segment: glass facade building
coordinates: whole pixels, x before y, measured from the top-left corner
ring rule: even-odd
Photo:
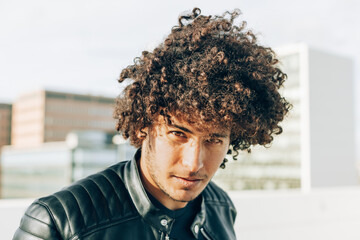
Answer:
[[[136,150],[125,141],[119,145],[112,144],[112,139],[113,135],[105,132],[95,131],[81,131],[79,132],[73,132],[68,135],[67,141],[44,143],[36,147],[24,148],[13,146],[8,146],[4,147],[1,155],[2,170],[1,193],[1,198],[34,198],[50,194],[76,181],[89,175],[100,171],[105,168],[118,162],[131,158]]]
[[[227,164],[226,170],[219,170],[214,180],[228,190],[257,189],[286,189],[293,188],[307,191],[314,187],[344,186],[358,184],[355,162],[355,148],[353,94],[353,68],[352,59],[313,49],[304,44],[298,44],[275,49],[281,61],[280,67],[288,76],[281,91],[284,96],[293,106],[289,114],[281,124],[283,128],[283,134],[274,137],[274,141],[269,148],[254,146],[250,154],[241,152],[237,161],[230,160]],[[339,141],[343,141],[346,143],[338,145]]]

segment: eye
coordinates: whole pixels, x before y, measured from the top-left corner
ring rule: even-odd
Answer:
[[[207,143],[214,144],[221,144],[224,142],[220,139],[216,138],[211,138],[205,141],[209,142]]]
[[[180,137],[181,137],[185,138],[186,136],[183,132],[179,131],[171,131],[170,133],[175,136]]]

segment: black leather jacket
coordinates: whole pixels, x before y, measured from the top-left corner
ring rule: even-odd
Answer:
[[[174,220],[168,216],[162,214],[152,205],[147,196],[140,179],[135,159],[125,162],[121,162],[97,174],[90,176],[52,195],[36,200],[26,211],[14,236],[15,240],[35,239],[94,240],[131,239],[148,240],[168,239]],[[211,181],[202,193],[201,209],[191,225],[191,229],[196,238],[200,231],[206,239],[219,240],[231,240],[236,239],[233,226],[236,214],[235,207],[226,193],[214,184]]]

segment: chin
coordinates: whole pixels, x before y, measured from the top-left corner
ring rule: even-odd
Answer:
[[[183,202],[189,202],[193,200],[197,197],[198,197],[201,192],[199,193],[191,192],[193,191],[185,189],[183,190],[177,190],[183,192],[183,194],[179,194],[171,196],[172,199],[176,201]]]

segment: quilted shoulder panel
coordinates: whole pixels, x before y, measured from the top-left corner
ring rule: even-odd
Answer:
[[[21,220],[20,225],[14,235],[13,239],[16,240],[28,239],[29,240],[52,239],[61,239],[58,230],[57,230],[50,212],[48,211],[47,207],[37,202],[35,202],[29,206]]]
[[[28,209],[24,216],[19,229],[15,236],[23,234],[22,232],[27,232],[36,239],[72,239],[76,236],[82,235],[97,228],[103,228],[116,222],[133,218],[138,215],[122,180],[122,173],[125,163],[119,163],[99,173],[90,176],[73,184],[66,188],[49,196],[36,200]],[[15,238],[13,239],[33,239],[32,238]]]

